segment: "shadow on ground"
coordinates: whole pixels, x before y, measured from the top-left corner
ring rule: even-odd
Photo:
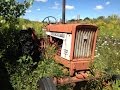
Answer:
[[[9,76],[7,71],[5,67],[3,61],[2,63],[0,59],[0,90],[14,90],[10,82]]]
[[[75,90],[86,90],[85,87],[85,86],[87,83],[87,81],[84,81],[76,83],[76,86],[72,89]]]

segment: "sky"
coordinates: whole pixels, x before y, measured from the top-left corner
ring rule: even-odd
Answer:
[[[86,17],[92,18],[96,18],[100,16],[108,16],[114,14],[116,14],[120,16],[120,0],[66,0],[66,20],[75,19],[76,19],[78,15],[81,18],[79,19],[84,19]],[[35,21],[42,21],[45,17],[49,16],[53,16],[59,20],[62,16],[62,0],[34,0],[34,2],[32,6],[28,9],[26,11],[25,15],[21,17],[23,17],[23,18]],[[22,3],[25,0],[17,0]]]

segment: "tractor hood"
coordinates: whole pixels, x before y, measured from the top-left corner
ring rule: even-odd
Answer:
[[[83,28],[81,27],[88,28],[92,28],[97,29],[98,27],[94,25],[82,24],[51,24],[46,27],[46,31],[55,32],[67,33],[71,33],[77,29],[78,28]]]

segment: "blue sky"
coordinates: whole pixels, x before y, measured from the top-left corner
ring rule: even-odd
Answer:
[[[99,16],[108,16],[114,14],[120,15],[120,0],[66,0],[66,18],[67,20],[72,19],[76,19],[78,14],[79,16],[80,14],[80,18],[82,19],[86,17],[93,18],[95,18]],[[42,21],[45,17],[49,16],[53,16],[57,18],[58,20],[60,19],[62,14],[61,15],[62,10],[61,6],[62,4],[62,0],[34,0],[34,2],[32,6],[27,10],[24,16],[21,17],[31,20],[38,21]],[[18,0],[19,2],[23,2],[25,0]]]

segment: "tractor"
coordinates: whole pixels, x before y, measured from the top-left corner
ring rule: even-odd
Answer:
[[[78,82],[84,80],[86,80],[88,77],[88,73],[86,72],[90,71],[90,69],[89,67],[92,62],[93,64],[95,51],[96,46],[96,42],[97,38],[98,27],[94,25],[84,24],[79,24],[73,23],[75,24],[69,24],[65,23],[65,0],[63,0],[62,23],[55,23],[57,24],[50,23],[50,18],[53,18],[56,22],[56,20],[54,17],[50,16],[46,17],[43,21],[43,22],[47,22],[45,21],[48,20],[48,23],[43,30],[44,30],[49,40],[49,42],[55,45],[57,50],[54,58],[56,62],[62,65],[68,69],[69,71],[69,77],[58,78],[56,77],[51,78],[49,77],[45,77],[41,78],[38,82],[38,89],[41,90],[56,90],[56,85],[61,84],[65,84]]]

